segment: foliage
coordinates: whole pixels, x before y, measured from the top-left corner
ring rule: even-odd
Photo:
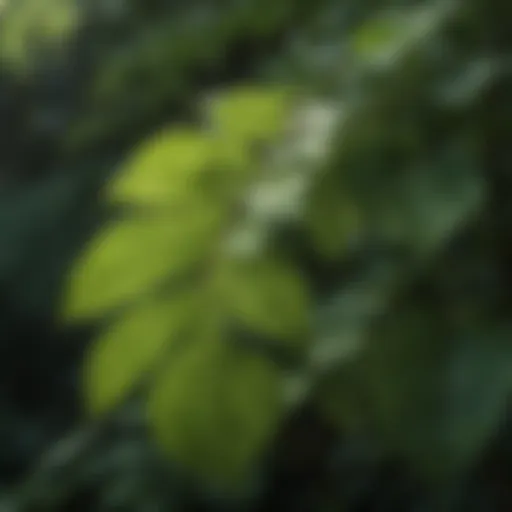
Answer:
[[[284,122],[283,95],[266,94],[245,90],[211,105],[212,143],[198,134],[176,132],[145,144],[127,164],[127,172],[109,186],[108,197],[124,200],[130,206],[146,206],[142,212],[130,212],[103,232],[77,268],[67,303],[68,314],[73,318],[86,318],[155,294],[157,288],[168,282],[158,300],[128,309],[117,327],[92,347],[90,367],[86,373],[87,401],[94,412],[102,412],[124,398],[143,371],[158,365],[164,373],[152,372],[149,392],[150,416],[164,444],[170,445],[175,456],[197,469],[209,468],[211,477],[225,464],[228,476],[239,478],[249,457],[273,429],[276,408],[280,403],[278,374],[240,348],[241,354],[234,359],[231,350],[217,345],[231,343],[237,326],[255,334],[295,341],[307,335],[308,295],[301,278],[289,266],[272,257],[258,254],[237,255],[224,240],[240,209],[240,194],[234,187],[254,179],[244,165],[254,167],[250,154],[255,143],[265,142]],[[177,338],[186,346],[166,364],[165,343]],[[134,340],[131,353],[125,352],[127,336],[135,336],[134,325],[142,325],[147,332]],[[179,292],[172,284],[197,267],[195,275]],[[214,398],[207,397],[226,377],[227,382]],[[149,312],[153,328],[150,332],[140,318],[146,319]],[[169,311],[161,311],[161,299]],[[186,308],[182,306],[183,292],[186,296]],[[216,138],[227,143],[217,145]],[[234,457],[229,463],[228,453]],[[197,325],[198,314],[202,325]]]
[[[503,477],[509,480],[511,455],[505,450],[511,431],[507,417],[512,386],[512,353],[510,347],[510,184],[507,163],[510,110],[510,38],[503,27],[506,11],[497,1],[386,2],[350,2],[342,9],[337,2],[229,2],[225,8],[209,9],[201,2],[130,1],[114,15],[104,3],[84,8],[69,55],[61,50],[39,64],[41,69],[69,62],[80,47],[88,67],[69,88],[66,119],[48,138],[48,168],[68,167],[73,177],[48,176],[49,189],[35,187],[16,208],[3,199],[4,218],[34,218],[34,226],[66,226],[44,272],[54,277],[43,281],[33,272],[7,290],[22,304],[46,303],[35,307],[69,326],[95,327],[83,361],[81,387],[89,417],[83,422],[102,431],[133,405],[148,430],[119,441],[120,451],[138,446],[132,462],[104,463],[104,455],[118,446],[111,440],[71,468],[80,488],[100,473],[124,489],[116,499],[116,484],[98,492],[91,509],[107,510],[117,502],[139,511],[151,505],[194,510],[201,489],[207,509],[360,510],[508,510],[510,505],[482,474],[495,463],[494,442],[500,455]],[[2,277],[28,262],[30,230],[20,221],[3,243],[12,249],[0,258]],[[44,91],[26,54],[16,54],[23,67],[10,66],[15,80]],[[9,8],[0,23],[10,28],[10,41],[25,37],[15,22],[21,11]],[[64,497],[75,492],[64,488],[48,497],[48,510],[65,510]],[[173,485],[170,497],[143,479],[144,472]],[[383,475],[393,463],[401,469],[389,483]],[[241,42],[245,67],[236,63]],[[225,496],[226,489],[239,500],[233,505]],[[361,466],[365,483],[354,482]],[[28,131],[33,146],[37,131]]]

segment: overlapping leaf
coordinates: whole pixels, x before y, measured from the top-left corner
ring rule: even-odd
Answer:
[[[269,142],[284,134],[289,117],[290,107],[293,103],[293,91],[282,88],[262,88],[246,86],[216,96],[210,103],[208,121],[217,140],[219,145],[230,158],[242,165],[251,166],[251,160],[254,156],[254,151],[261,149],[261,145]]]
[[[258,139],[270,140],[277,135],[283,128],[283,121],[285,121],[290,98],[286,96],[292,92],[282,88],[275,89],[251,87],[247,86],[216,97],[210,108],[211,121],[215,128],[235,142],[236,140],[243,141]]]
[[[106,190],[108,200],[137,207],[126,215],[103,228],[73,271],[65,310],[70,319],[98,317],[120,306],[128,306],[124,314],[92,347],[85,370],[87,403],[92,412],[103,414],[126,398],[144,375],[149,375],[145,388],[149,393],[150,421],[158,437],[174,459],[204,477],[234,481],[247,471],[271,436],[280,416],[280,373],[270,362],[237,346],[232,327],[237,324],[258,335],[278,341],[304,341],[309,333],[309,302],[308,289],[299,272],[283,259],[261,253],[241,257],[223,249],[235,226],[246,223],[240,213],[247,180],[238,180],[236,174],[251,172],[251,180],[257,180],[257,160],[232,158],[240,153],[227,151],[224,142],[234,146],[262,139],[271,142],[285,123],[288,96],[280,90],[241,89],[210,104],[212,130],[206,134],[189,130],[173,130],[164,132],[140,146]],[[200,264],[201,271],[176,292],[162,286]],[[176,340],[183,346],[180,355],[170,356],[168,350]]]
[[[208,256],[208,250],[215,242],[221,219],[218,211],[205,208],[175,217],[163,216],[145,216],[128,218],[111,223],[91,242],[89,250],[74,268],[65,305],[65,315],[72,319],[97,317],[153,291],[167,279],[178,277]]]
[[[108,190],[108,196],[113,200],[139,204],[176,205],[189,201],[198,194],[198,185],[206,174],[214,172],[219,164],[215,160],[213,141],[191,129],[174,129],[158,134],[142,144],[131,156],[121,175],[113,180]]]
[[[204,337],[197,340],[195,345],[184,357],[162,374],[150,394],[149,413],[157,438],[175,460],[188,469],[219,484],[229,485],[243,478],[272,436],[280,418],[281,412],[279,374],[270,362],[240,351],[215,334],[207,333]]]
[[[308,319],[310,308],[308,291],[303,279],[291,266],[277,260],[268,258],[236,261],[226,277],[226,289],[232,314],[236,320],[249,329],[270,338],[281,340],[290,340],[295,343],[304,338],[309,333],[310,325]]]
[[[100,414],[111,409],[125,399],[137,383],[166,353],[170,345],[180,340],[183,328],[198,311],[199,303],[195,295],[168,300],[150,300],[143,304],[108,328],[104,334],[92,345],[84,369],[85,398],[87,407],[93,414]]]

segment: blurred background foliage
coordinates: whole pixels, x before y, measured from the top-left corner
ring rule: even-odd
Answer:
[[[512,121],[511,34],[512,4],[496,0],[386,1],[231,0],[218,5],[200,0],[5,0],[0,3],[0,511],[258,511],[263,510],[375,512],[510,511],[512,507],[512,334],[511,145]]]

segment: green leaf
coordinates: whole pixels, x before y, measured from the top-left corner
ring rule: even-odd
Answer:
[[[221,212],[197,208],[180,217],[140,217],[122,220],[109,225],[93,239],[89,248],[75,267],[71,276],[65,301],[65,316],[71,319],[81,319],[102,316],[110,310],[123,305],[153,291],[167,279],[177,278],[208,257],[208,252],[216,240],[222,220]]]
[[[164,356],[173,342],[178,341],[184,326],[196,312],[196,297],[191,295],[174,300],[152,300],[135,309],[115,323],[92,345],[84,366],[85,398],[88,410],[95,415],[104,413],[120,403],[126,397],[160,357]]]
[[[408,458],[419,471],[431,478],[445,478],[468,468],[476,459],[499,425],[512,389],[512,352],[510,346],[510,330],[480,325],[454,334],[441,318],[423,306],[410,308],[392,315],[376,327],[375,334],[360,362],[358,385],[362,386],[371,405],[373,419],[387,446]]]
[[[370,65],[385,66],[399,60],[417,48],[418,44],[438,34],[439,29],[449,16],[454,6],[452,1],[427,3],[422,6],[415,6],[401,10],[396,9],[376,16],[362,25],[351,38],[352,46],[359,62]]]
[[[285,127],[290,112],[291,94],[286,88],[256,87],[247,86],[237,88],[219,95],[213,99],[209,106],[209,114],[211,125],[214,131],[231,144],[242,144],[242,146],[255,142],[268,142],[280,135]]]
[[[444,411],[446,415],[444,419],[446,453],[457,467],[468,467],[475,462],[497,433],[501,426],[507,410],[512,389],[512,349],[510,342],[512,331],[510,326],[495,324],[481,326],[473,332],[463,332],[457,340],[452,357],[448,361],[447,380],[448,384],[445,394],[449,407]]]
[[[226,278],[227,299],[231,313],[238,322],[257,333],[273,338],[297,342],[303,340],[307,336],[310,326],[310,305],[308,288],[303,278],[293,267],[278,260],[269,258],[233,261]]]
[[[343,256],[351,243],[361,231],[362,223],[362,213],[350,196],[343,191],[341,185],[326,177],[320,180],[309,202],[306,214],[306,227],[315,249],[323,257],[328,260],[337,260]]]
[[[45,45],[62,46],[62,42],[70,35],[77,26],[80,12],[75,1],[67,0],[49,0],[43,3],[36,0],[18,0],[11,2],[5,7],[5,11],[0,11],[0,60],[5,60],[14,65],[18,70],[22,70],[32,63],[36,46]]]
[[[371,20],[363,24],[356,32],[353,36],[351,41],[355,52],[358,57],[367,61],[377,61],[386,60],[397,53],[407,40],[408,30],[402,19],[397,16],[383,16]]]
[[[157,439],[174,460],[197,475],[222,485],[240,483],[250,470],[273,435],[281,415],[280,379],[276,369],[270,362],[247,352],[207,332],[203,339],[198,339],[183,356],[165,371],[157,382],[149,397],[149,418]]]
[[[110,199],[137,203],[172,205],[184,203],[197,196],[200,179],[209,173],[213,173],[218,165],[215,159],[213,141],[197,131],[173,128],[155,136],[144,142],[133,153],[118,176],[112,182],[106,192]]]
[[[408,237],[419,254],[434,254],[448,242],[458,230],[474,218],[480,211],[486,200],[486,189],[484,173],[480,167],[477,154],[471,149],[470,141],[464,139],[451,144],[423,168],[409,170],[403,197],[407,206],[406,217],[408,221]]]

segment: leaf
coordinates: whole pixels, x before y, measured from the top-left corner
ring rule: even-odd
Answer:
[[[446,433],[446,441],[447,453],[458,467],[468,467],[476,460],[500,428],[507,409],[512,388],[512,350],[510,344],[512,332],[509,325],[505,326],[497,324],[490,326],[483,326],[472,332],[461,333],[456,343],[454,353],[448,361],[446,398],[449,405],[445,412],[447,417],[444,422]]]
[[[243,146],[255,142],[269,142],[282,133],[289,115],[291,98],[290,92],[284,88],[258,87],[245,86],[217,95],[209,105],[209,117],[214,132],[219,134],[229,143],[234,145],[239,144]]]
[[[509,343],[510,329],[482,326],[455,333],[451,332],[441,319],[426,308],[410,307],[400,313],[392,315],[379,325],[360,362],[359,385],[363,386],[372,406],[372,414],[376,425],[388,446],[402,454],[425,476],[436,479],[454,475],[470,466],[476,459],[499,425],[512,389],[512,354]]]
[[[0,12],[1,19],[0,24],[0,60],[4,60],[13,65],[19,70],[23,70],[29,65],[34,63],[36,44],[40,48],[41,44],[54,46],[61,45],[77,26],[79,18],[80,11],[76,3],[70,0],[52,0],[42,3],[37,0],[17,0],[8,4],[4,12]]]
[[[170,344],[178,340],[182,329],[195,313],[195,297],[190,295],[176,300],[166,300],[150,301],[132,311],[110,327],[92,346],[84,366],[85,398],[88,410],[94,415],[103,414],[122,401],[144,375],[168,349]]]
[[[317,309],[315,317],[315,341],[311,348],[309,356],[311,364],[323,373],[328,373],[339,366],[344,366],[358,356],[365,346],[373,324],[377,318],[386,312],[395,299],[397,286],[402,275],[394,265],[390,266],[380,264],[375,267],[369,266],[349,284],[345,285],[328,300]]]
[[[361,383],[360,359],[365,349],[375,321],[388,311],[395,295],[397,275],[393,268],[380,267],[375,269],[366,268],[364,273],[354,280],[352,284],[343,286],[330,300],[318,308],[315,323],[315,342],[312,346],[309,357],[311,366],[316,368],[319,378],[315,395],[315,401],[321,413],[334,425],[346,430],[359,431],[368,425],[369,414],[366,396],[366,379]]]
[[[173,218],[161,217],[140,217],[122,220],[107,226],[93,241],[82,259],[75,267],[71,276],[65,301],[65,316],[71,319],[81,319],[102,316],[109,311],[152,291],[167,279],[178,277],[206,258],[209,250],[216,240],[221,220],[221,212],[195,208],[185,216]]]
[[[197,131],[173,128],[155,136],[144,142],[134,152],[118,176],[112,181],[107,192],[108,197],[112,200],[151,204],[160,204],[169,205],[186,202],[197,195],[199,181],[205,174],[214,172],[216,162],[214,158],[214,148],[212,140],[203,136]]]
[[[479,160],[471,144],[471,139],[461,135],[427,156],[404,169],[393,182],[382,175],[373,179],[380,189],[375,192],[373,205],[369,204],[369,216],[373,217],[374,225],[383,237],[406,248],[414,258],[425,261],[434,256],[480,212],[485,203],[486,193],[484,174],[478,164]]]
[[[410,169],[403,199],[408,203],[407,213],[409,237],[418,253],[431,254],[446,244],[454,234],[480,211],[485,202],[486,192],[484,173],[478,164],[478,156],[470,148],[468,141],[461,140],[453,142],[438,155],[432,163],[428,163],[423,169]]]
[[[352,43],[354,50],[359,58],[374,62],[386,61],[396,54],[403,46],[407,40],[408,31],[403,19],[396,16],[386,16],[373,19],[363,24],[352,37]]]
[[[226,278],[227,299],[233,317],[243,325],[257,333],[273,338],[297,342],[306,336],[310,327],[310,314],[309,293],[303,277],[292,267],[277,260],[266,258],[264,259],[253,259],[233,262]]]
[[[362,225],[362,213],[353,200],[344,192],[339,184],[327,177],[322,180],[314,191],[307,208],[306,219],[306,225],[315,250],[323,257],[328,260],[336,260],[342,257],[360,232]]]
[[[352,37],[351,42],[357,58],[360,63],[381,66],[386,66],[400,59],[414,51],[419,43],[438,34],[439,29],[449,17],[455,3],[449,1],[429,3],[422,6],[414,6],[407,9],[390,11],[375,17],[362,25]]]
[[[165,371],[157,382],[149,397],[149,418],[157,439],[174,460],[200,477],[226,485],[240,481],[252,466],[272,437],[281,415],[280,382],[276,368],[269,362],[207,333],[202,339],[198,339],[185,355]]]

